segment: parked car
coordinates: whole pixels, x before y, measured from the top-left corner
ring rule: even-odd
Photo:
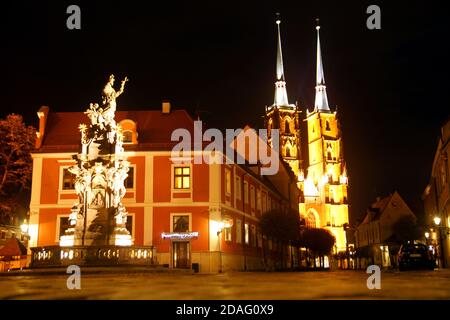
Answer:
[[[408,243],[401,245],[398,255],[399,270],[402,271],[409,269],[415,269],[417,268],[433,270],[436,267],[435,260],[432,253],[426,245],[418,243]]]

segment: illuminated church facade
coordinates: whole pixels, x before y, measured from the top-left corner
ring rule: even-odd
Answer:
[[[282,54],[280,30],[280,20],[276,20],[278,35],[275,92],[274,103],[265,110],[264,122],[267,129],[280,129],[280,155],[291,167],[298,180],[298,184],[301,194],[299,201],[299,212],[307,227],[327,229],[336,237],[335,252],[345,251],[347,246],[344,228],[349,222],[347,188],[348,190],[348,177],[343,152],[341,132],[337,110],[332,111],[329,106],[325,83],[319,34],[320,27],[317,25],[317,52],[315,97],[314,108],[311,112],[306,110],[305,119],[301,118],[302,113],[298,105],[290,104],[288,100]],[[306,143],[307,165],[302,158],[301,143],[304,138]],[[306,121],[306,132],[302,132],[301,121]],[[271,143],[270,135],[267,142]]]

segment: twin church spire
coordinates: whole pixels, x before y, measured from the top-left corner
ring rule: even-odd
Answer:
[[[275,96],[273,106],[296,107],[289,104],[288,99],[284,71],[282,51],[281,36],[280,25],[281,21],[278,16],[276,21],[277,27],[277,33],[278,37],[277,46],[276,69]],[[321,51],[319,31],[321,26],[316,26],[317,34],[317,49],[316,72],[316,79],[314,111],[321,111],[330,112],[327,96],[324,76],[324,72]]]
[[[321,51],[320,40],[319,30],[321,30],[319,24],[316,28],[317,32],[317,50],[316,73],[316,84],[315,91],[316,89],[315,100],[314,111],[330,111],[327,98],[323,67]]]
[[[283,60],[282,53],[281,38],[280,25],[281,21],[279,18],[276,20],[278,35],[277,51],[276,66],[276,72],[275,93],[274,102],[273,106],[280,107],[291,107],[295,108],[295,106],[289,104],[287,94],[285,78],[284,73]]]

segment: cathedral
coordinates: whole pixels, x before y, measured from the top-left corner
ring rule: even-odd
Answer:
[[[336,237],[335,253],[346,250],[346,239],[344,227],[349,222],[347,189],[348,185],[347,172],[344,159],[340,128],[337,110],[332,111],[329,105],[326,90],[319,34],[320,26],[316,26],[317,34],[317,51],[315,96],[314,107],[312,111],[307,110],[304,116],[298,105],[289,103],[287,93],[283,62],[281,41],[280,22],[279,18],[276,22],[278,31],[276,66],[275,96],[273,104],[265,109],[264,124],[267,129],[279,129],[280,135],[280,156],[289,164],[297,178],[298,186],[301,191],[299,202],[299,212],[307,227],[328,229]],[[302,146],[306,146],[307,162],[302,159]],[[301,122],[306,121],[306,132],[302,132]],[[271,139],[269,135],[267,140],[271,145]]]

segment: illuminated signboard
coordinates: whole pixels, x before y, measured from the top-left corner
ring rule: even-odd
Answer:
[[[197,239],[199,234],[198,232],[180,232],[164,233],[164,231],[161,235],[163,239],[180,240]]]

